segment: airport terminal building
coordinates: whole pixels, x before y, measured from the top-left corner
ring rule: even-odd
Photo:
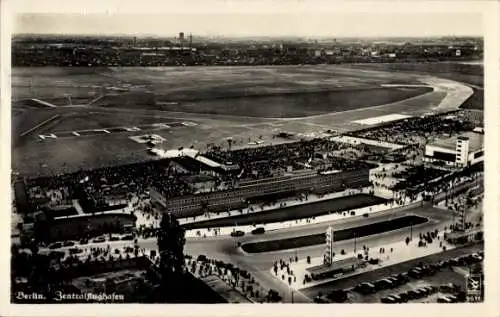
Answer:
[[[151,191],[152,197],[165,207],[166,211],[184,217],[197,214],[205,208],[212,211],[224,211],[247,207],[248,202],[255,202],[269,200],[281,195],[288,196],[294,195],[303,192],[312,192],[319,193],[327,191],[333,192],[342,190],[348,188],[358,188],[370,185],[369,178],[369,168],[364,169],[348,171],[322,172],[312,171],[308,173],[295,174],[239,183],[235,188],[226,190],[194,195],[189,195],[165,199],[158,193]]]
[[[439,138],[431,143],[427,144],[425,148],[424,161],[434,163],[438,162],[447,166],[466,167],[484,161],[484,134],[473,132],[467,132],[455,137]]]

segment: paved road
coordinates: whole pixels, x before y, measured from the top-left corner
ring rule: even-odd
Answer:
[[[294,228],[290,228],[267,232],[261,236],[254,236],[250,235],[239,238],[234,238],[226,236],[204,238],[188,238],[186,242],[185,253],[195,256],[204,254],[211,258],[232,263],[252,273],[256,279],[263,287],[277,290],[283,297],[285,302],[292,302],[292,295],[294,302],[310,302],[309,298],[297,291],[293,292],[288,286],[274,278],[269,272],[274,262],[280,259],[287,259],[296,255],[301,259],[307,256],[316,257],[321,256],[325,245],[319,245],[293,250],[254,254],[246,254],[237,246],[237,242],[255,242],[265,240],[272,240],[323,232],[332,223],[324,223]],[[339,230],[412,214],[429,218],[429,222],[419,225],[413,226],[413,236],[418,236],[419,232],[425,232],[437,229],[442,230],[445,225],[450,226],[452,219],[452,213],[446,210],[437,209],[429,205],[422,205],[411,209],[381,212],[367,218],[360,216],[334,222],[335,226]],[[409,228],[404,228],[382,234],[355,239],[358,251],[364,245],[370,248],[403,240],[411,234]],[[92,243],[86,246],[104,246],[109,243],[112,248],[121,248],[126,245],[130,245],[132,241],[118,241],[99,244]],[[140,248],[157,249],[156,239],[139,240]],[[337,249],[346,249],[354,248],[354,240],[345,240],[337,243]]]
[[[314,246],[292,250],[288,250],[276,252],[255,254],[246,254],[237,247],[238,239],[227,237],[216,237],[204,239],[200,238],[188,239],[185,248],[186,253],[196,256],[201,254],[237,265],[251,272],[264,287],[278,290],[286,302],[292,302],[292,294],[291,289],[283,283],[275,279],[269,272],[273,262],[281,258],[286,259],[297,254],[300,259],[308,256],[315,257],[323,255],[324,245]],[[425,232],[437,229],[442,230],[444,226],[451,223],[452,216],[451,212],[434,208],[428,205],[398,212],[385,212],[379,215],[368,218],[360,217],[353,219],[340,221],[336,225],[339,230],[395,217],[412,214],[428,217],[430,222],[413,227],[413,235],[418,236],[419,232]],[[316,232],[324,232],[328,224],[319,224],[297,228],[285,229],[273,232],[268,232],[263,236],[251,236],[243,237],[239,240],[246,242],[253,242],[265,239],[273,240],[293,236],[307,235]],[[364,244],[369,248],[403,240],[411,234],[408,228],[397,230],[374,236],[370,236],[357,239],[356,243],[359,250]],[[338,243],[336,248],[343,249],[354,248],[354,240],[346,240]],[[309,302],[309,299],[299,292],[293,292],[294,302]],[[156,247],[156,241],[141,243],[142,247]]]
[[[292,295],[294,302],[301,303],[311,302],[309,298],[297,291],[293,292],[288,286],[274,278],[269,271],[275,261],[281,259],[287,259],[296,255],[301,259],[307,256],[316,257],[321,256],[325,245],[320,245],[292,250],[254,254],[246,254],[237,247],[237,242],[253,242],[265,240],[272,240],[324,232],[330,223],[326,223],[279,230],[268,232],[261,236],[254,236],[250,235],[239,238],[234,238],[226,236],[204,238],[188,238],[185,247],[185,253],[195,256],[204,254],[211,258],[220,260],[234,264],[252,273],[256,279],[263,287],[277,290],[283,297],[285,302],[292,302]],[[339,230],[412,214],[429,218],[429,222],[419,225],[413,226],[413,236],[418,236],[419,232],[425,232],[437,229],[442,230],[444,226],[451,224],[452,213],[446,210],[437,209],[429,205],[403,210],[381,212],[368,218],[362,217],[355,217],[335,222],[335,227]],[[358,251],[364,245],[370,248],[403,240],[411,234],[409,228],[404,228],[382,234],[355,239]],[[130,245],[132,241],[118,241],[99,244],[90,243],[86,246],[104,246],[109,243],[112,248],[121,248],[126,245]],[[157,249],[156,239],[139,240],[140,248]],[[354,240],[345,240],[337,243],[338,250],[354,248]]]

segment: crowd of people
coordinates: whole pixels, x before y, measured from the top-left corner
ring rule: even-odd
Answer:
[[[255,302],[278,302],[280,297],[275,290],[267,290],[262,287],[248,271],[239,268],[231,264],[219,260],[207,259],[204,255],[200,255],[196,260],[190,256],[186,256],[186,265],[191,272],[196,275],[203,278],[211,275],[215,275],[234,289],[246,297]]]
[[[297,169],[305,168],[303,166],[321,165],[328,169],[345,170],[359,169],[364,167],[365,163],[352,159],[347,159],[339,156],[323,155],[337,151],[346,150],[347,146],[341,143],[333,142],[326,139],[321,139],[304,140],[299,142],[289,143],[230,151],[226,151],[219,148],[213,148],[203,155],[217,162],[224,164],[228,163],[237,164],[241,167],[241,172],[238,176],[239,178],[258,179],[272,177],[278,170],[287,170],[288,166]]]
[[[452,114],[444,114],[421,117],[415,117],[397,121],[378,127],[361,130],[351,133],[354,136],[364,138],[377,140],[392,143],[410,145],[418,144],[423,145],[428,140],[433,137],[445,134],[452,136],[464,131],[470,131],[475,127],[473,123],[457,113]]]
[[[443,176],[448,172],[446,171],[437,169],[427,168],[422,165],[414,167],[412,167],[409,169],[393,174],[392,177],[402,179],[391,189],[396,190],[400,190],[418,185],[424,184],[441,176]]]
[[[102,168],[93,170],[81,171],[74,173],[61,175],[54,177],[46,177],[27,180],[27,186],[29,194],[32,187],[37,189],[32,194],[44,195],[47,196],[55,191],[64,193],[62,199],[69,197],[81,196],[82,189],[86,196],[97,205],[101,201],[108,196],[123,196],[130,199],[130,193],[146,193],[151,186],[167,197],[180,196],[186,194],[191,194],[194,190],[185,182],[183,182],[169,166],[169,160],[160,160],[134,164]],[[36,206],[38,204],[34,200],[34,195],[28,195],[31,199],[31,203]]]

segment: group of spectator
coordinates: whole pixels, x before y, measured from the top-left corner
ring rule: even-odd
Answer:
[[[262,287],[248,271],[239,268],[231,264],[219,260],[209,259],[202,255],[195,259],[188,255],[186,255],[186,264],[189,270],[194,274],[202,278],[212,275],[218,276],[221,280],[225,282],[235,290],[255,302],[277,302],[281,297],[273,290],[267,290]]]
[[[443,114],[422,117],[416,117],[400,120],[378,127],[364,129],[351,133],[353,136],[399,144],[412,145],[418,144],[423,145],[431,138],[445,134],[451,135],[455,135],[463,131],[470,131],[474,128],[474,124],[459,115],[459,113]]]
[[[436,179],[441,176],[443,176],[448,172],[441,170],[437,169],[427,168],[422,165],[416,167],[412,167],[403,171],[393,174],[392,177],[401,179],[402,181],[398,182],[392,189],[395,190],[399,190],[423,184]]]
[[[37,201],[34,200],[34,194],[47,196],[55,191],[63,193],[62,199],[66,199],[72,197],[81,199],[85,197],[95,207],[105,204],[106,197],[121,197],[125,200],[131,198],[131,193],[147,193],[149,186],[157,189],[163,194],[168,197],[179,196],[186,194],[191,194],[193,191],[187,183],[181,180],[173,169],[169,168],[169,159],[164,160],[154,161],[119,166],[107,167],[93,170],[81,171],[75,173],[59,175],[54,177],[47,177],[31,179],[27,180],[27,186],[32,205],[37,206]],[[30,192],[30,188],[36,188],[36,190]]]
[[[308,165],[312,167],[314,165],[324,169],[347,170],[359,169],[365,167],[365,163],[352,159],[352,160],[337,156],[327,155],[330,153],[347,149],[345,144],[318,138],[310,140],[304,140],[297,142],[252,148],[248,148],[231,151],[226,151],[219,148],[213,148],[203,155],[222,164],[230,163],[238,165],[241,169],[241,174],[237,176],[242,179],[258,179],[272,177],[276,175],[277,171],[286,171],[289,166],[295,169],[302,169]]]

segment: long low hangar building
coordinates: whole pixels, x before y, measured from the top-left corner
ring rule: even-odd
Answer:
[[[345,171],[339,171],[335,173],[321,173],[314,171],[305,175],[287,176],[258,180],[242,184],[237,188],[200,194],[182,196],[170,198],[165,200],[161,194],[152,192],[152,197],[155,196],[157,201],[164,205],[165,211],[186,217],[198,214],[204,209],[224,211],[232,209],[246,207],[248,200],[258,200],[260,197],[279,194],[287,194],[292,195],[299,192],[308,191],[314,192],[319,190],[338,191],[343,190],[343,188],[358,188],[370,185],[369,178],[369,167],[364,169]]]

